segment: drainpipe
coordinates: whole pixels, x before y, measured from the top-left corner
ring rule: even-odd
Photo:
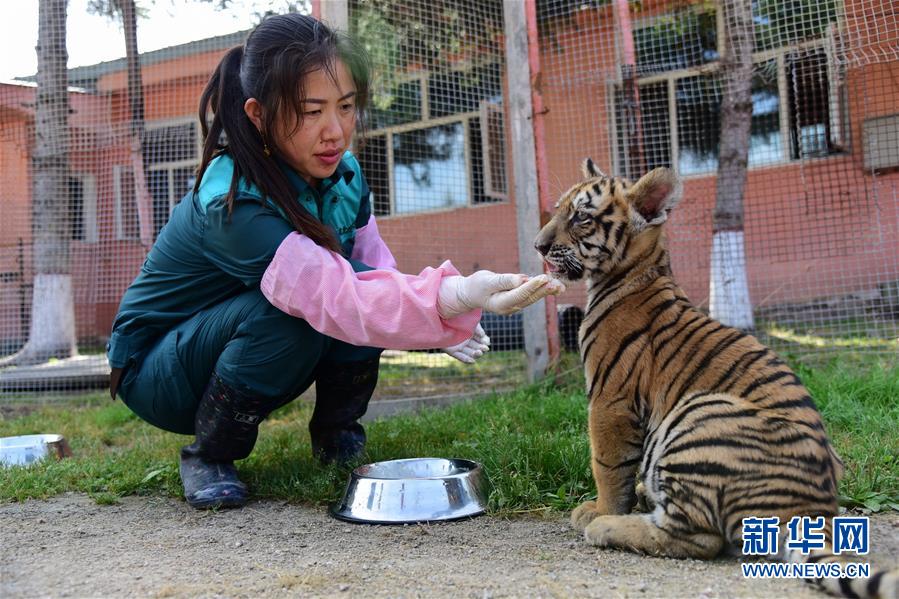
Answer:
[[[636,55],[634,43],[632,24],[627,0],[614,0],[613,10],[620,34],[622,56],[621,73],[623,92],[624,118],[623,128],[626,136],[627,144],[628,164],[623,175],[635,179],[643,174],[646,169],[642,146],[642,131],[641,114],[637,78]]]

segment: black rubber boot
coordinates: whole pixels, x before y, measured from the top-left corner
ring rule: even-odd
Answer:
[[[215,462],[201,457],[198,445],[194,444],[182,448],[180,459],[180,474],[183,485],[185,498],[189,505],[198,509],[237,507],[244,506],[248,497],[248,490],[245,484],[239,480],[233,462]]]
[[[254,447],[258,433],[258,425],[272,409],[283,403],[251,396],[225,384],[217,374],[213,373],[199,404],[195,419],[196,442],[181,449],[180,471],[186,500],[192,506],[199,509],[243,506],[249,497],[246,485],[239,480],[233,462],[247,457]]]
[[[366,442],[365,428],[357,421],[364,415],[377,383],[380,357],[360,362],[331,362],[320,365],[316,375],[316,399],[315,408],[309,426],[314,457],[325,464],[336,463],[343,465],[356,461],[362,456]]]

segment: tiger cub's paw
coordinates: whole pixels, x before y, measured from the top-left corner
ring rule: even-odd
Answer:
[[[614,517],[597,517],[590,522],[584,529],[584,539],[591,545],[599,547],[611,546],[610,538],[613,531],[612,522],[614,522]]]
[[[589,523],[602,514],[598,509],[595,501],[586,501],[577,507],[571,514],[571,524],[574,529],[583,532]]]

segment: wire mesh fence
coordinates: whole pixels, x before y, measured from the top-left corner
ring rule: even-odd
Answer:
[[[669,232],[674,274],[693,302],[728,320],[741,300],[749,304],[751,323],[765,342],[798,355],[845,347],[899,356],[896,286],[899,278],[896,133],[899,124],[897,10],[894,2],[807,0],[787,3],[758,0],[745,5],[751,9],[752,59],[747,181],[742,196],[742,222],[736,244],[714,233],[722,128],[726,39],[733,27],[724,14],[737,3],[648,1],[637,4],[565,2],[541,2],[542,89],[549,112],[547,155],[558,192],[576,181],[579,162],[589,154],[605,171],[635,179],[653,167],[674,168],[685,182],[684,198],[672,216]],[[716,260],[742,265],[747,283],[736,297],[725,288],[738,284],[739,271],[725,270],[716,281]]]
[[[887,0],[802,0],[790,3],[751,1],[751,109],[740,229],[718,229],[716,202],[728,39],[735,28],[722,1],[645,0],[639,3],[599,0],[537,0],[535,5],[541,73],[534,79],[543,98],[546,139],[537,156],[548,165],[550,194],[557,196],[578,180],[581,160],[589,155],[605,171],[634,179],[657,165],[674,168],[685,181],[684,197],[669,226],[674,274],[693,302],[728,320],[742,308],[763,340],[798,355],[847,347],[899,356],[899,28],[896,4]],[[149,247],[175,205],[193,185],[202,142],[196,116],[201,89],[225,50],[244,41],[248,31],[221,31],[221,35],[142,54],[138,81],[127,59],[67,69],[68,88],[47,100],[48,76],[66,67],[48,41],[38,75],[0,84],[0,355],[35,348],[33,365],[0,367],[0,398],[102,387],[109,377],[104,348],[120,298],[140,268]],[[380,231],[405,273],[450,260],[466,275],[478,269],[517,272],[520,263],[510,131],[502,1],[329,0],[345,9],[347,28],[365,43],[376,71],[371,106],[355,148],[370,188]],[[527,379],[522,317],[484,316],[494,351],[470,368],[438,352],[386,352],[378,393],[381,398],[474,393],[514,387]],[[585,289],[576,284],[558,301],[561,342],[567,353],[574,351]],[[40,34],[68,36],[68,43],[123,44],[123,39],[88,40],[50,20]],[[65,2],[45,0],[41,6],[59,13]]]

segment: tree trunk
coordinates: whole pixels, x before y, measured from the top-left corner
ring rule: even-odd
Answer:
[[[40,363],[52,358],[68,358],[76,353],[74,312],[69,248],[72,223],[69,205],[68,174],[68,119],[66,25],[67,0],[41,0],[39,4],[38,65],[35,116],[35,138],[32,162],[33,189],[32,198],[32,224],[34,275],[31,319],[28,340],[20,352],[0,360],[0,367]]]
[[[149,247],[153,241],[154,230],[153,213],[153,202],[147,186],[142,151],[142,141],[144,133],[144,98],[142,84],[142,74],[137,43],[136,25],[137,13],[134,0],[120,0],[119,4],[125,37],[129,104],[130,112],[130,155],[134,180],[141,243]]]
[[[752,107],[751,89],[753,70],[752,56],[754,37],[750,0],[730,0],[719,4],[724,14],[724,54],[722,62],[723,94],[721,108],[721,130],[717,176],[716,204],[714,214],[710,283],[710,316],[728,325],[744,329],[754,329],[752,306],[748,290],[743,230],[743,197],[746,179],[750,138]]]

